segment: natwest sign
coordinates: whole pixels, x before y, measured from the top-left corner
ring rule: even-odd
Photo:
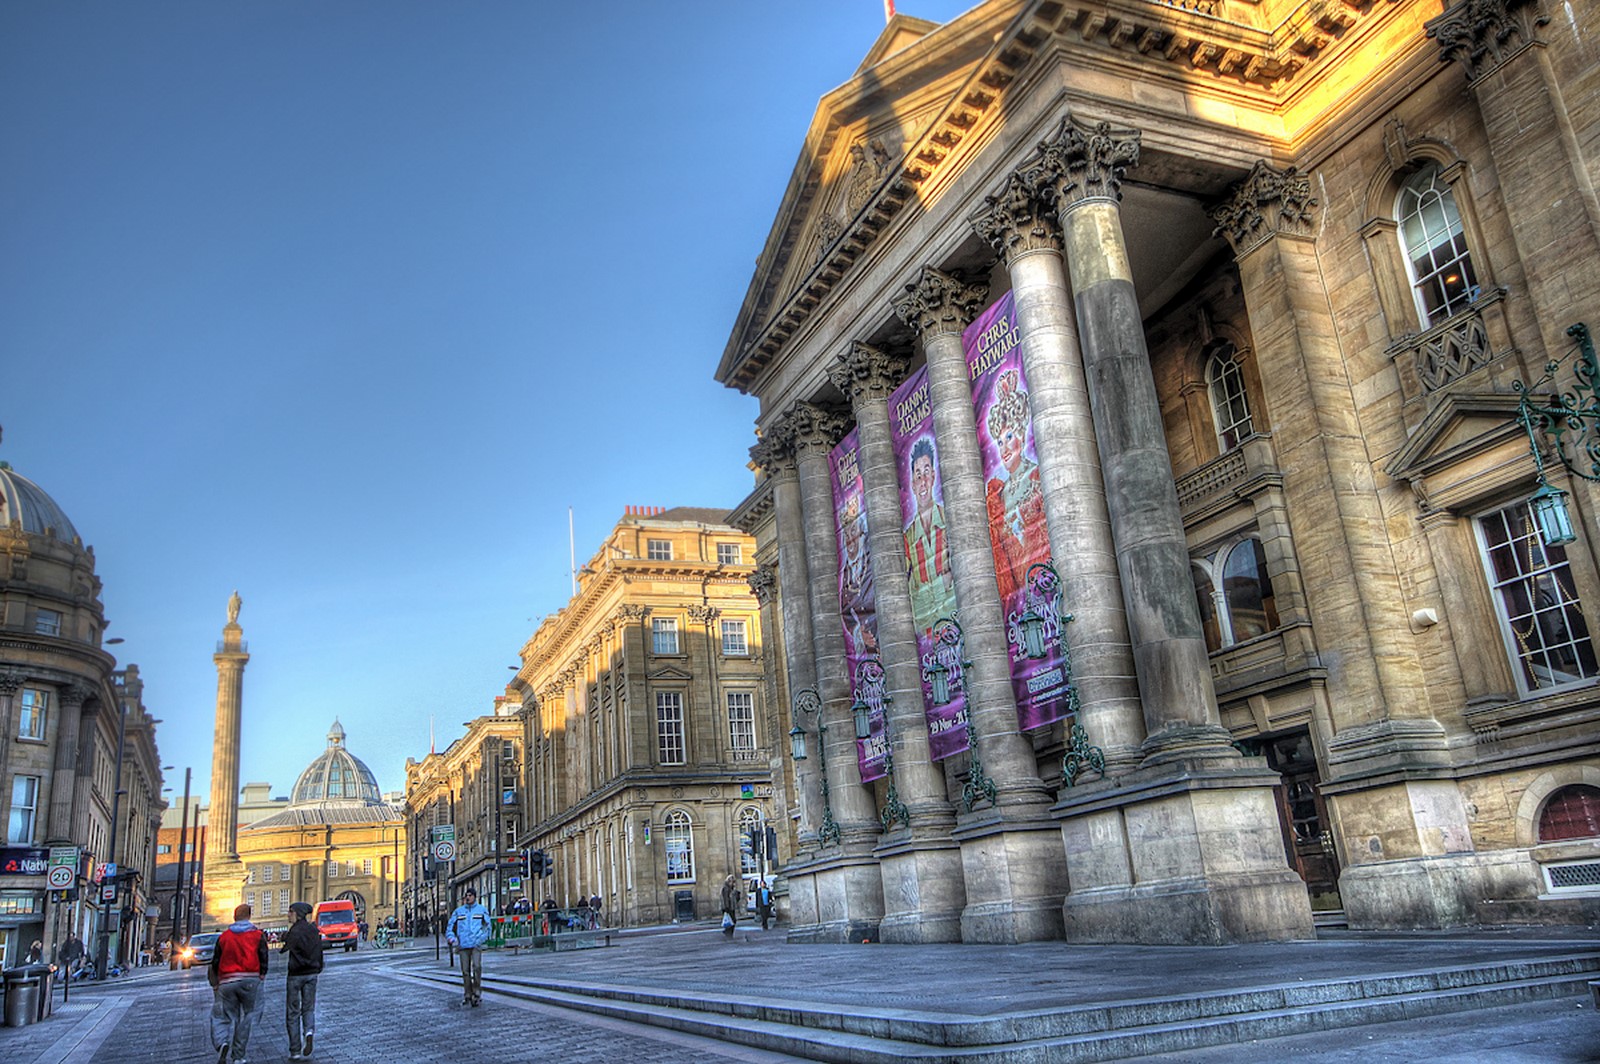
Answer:
[[[44,848],[12,847],[0,848],[0,875],[21,876],[46,875],[49,863],[49,850]]]

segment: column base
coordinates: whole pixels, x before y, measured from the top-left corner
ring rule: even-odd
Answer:
[[[246,870],[241,860],[232,854],[206,860],[203,871],[204,885],[203,909],[200,915],[201,930],[213,930],[226,927],[233,922],[232,910],[243,901],[242,886]]]
[[[966,903],[960,918],[961,942],[1007,944],[1061,939],[1063,931],[1060,909],[1067,882],[1067,869],[1054,822],[1046,818],[1010,819],[991,809],[961,819],[953,837],[960,845]]]
[[[879,845],[875,852],[879,862],[885,911],[879,935],[881,942],[903,944],[952,943],[962,941],[961,918],[966,898],[963,879],[961,848],[952,840],[922,840],[909,837],[898,841],[889,841]]]
[[[1084,785],[1068,793],[1056,806],[1072,887],[1062,906],[1064,932],[1069,941],[1150,944],[1207,944],[1314,939],[1315,934],[1306,886],[1288,866],[1271,788],[1276,779],[1261,760],[1235,757],[1229,762],[1221,759],[1174,763],[1118,781]]]
[[[785,941],[794,943],[842,943],[877,942],[884,913],[882,879],[877,861],[869,856],[845,856],[834,854],[803,865],[791,865],[784,870],[789,887],[791,925]]]

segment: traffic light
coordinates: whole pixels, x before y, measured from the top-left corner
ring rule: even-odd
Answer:
[[[753,826],[741,833],[740,849],[743,855],[749,857],[753,861],[759,861],[762,855],[762,840],[759,827]]]
[[[775,827],[769,824],[765,828],[765,856],[768,861],[775,864],[778,860],[777,835]]]
[[[543,851],[539,851],[541,863],[541,868],[539,874],[539,878],[547,878],[553,875],[554,869],[554,862],[551,855]]]

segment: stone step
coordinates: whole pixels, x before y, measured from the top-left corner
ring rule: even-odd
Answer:
[[[872,1064],[913,1060],[967,1064],[1102,1061],[1449,1013],[1585,993],[1600,969],[1600,953],[1571,956],[1222,991],[1190,996],[1082,1004],[988,1016],[955,1016],[911,1010],[840,1007],[836,1005],[561,982],[518,976],[485,976],[486,991],[817,1060]],[[415,973],[453,986],[452,973]]]

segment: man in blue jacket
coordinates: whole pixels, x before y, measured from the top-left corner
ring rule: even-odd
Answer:
[[[481,1003],[481,960],[482,948],[490,936],[491,922],[487,910],[478,904],[475,890],[469,886],[463,893],[463,903],[454,910],[447,923],[445,936],[448,942],[459,951],[464,991],[463,1005],[478,1007]]]

